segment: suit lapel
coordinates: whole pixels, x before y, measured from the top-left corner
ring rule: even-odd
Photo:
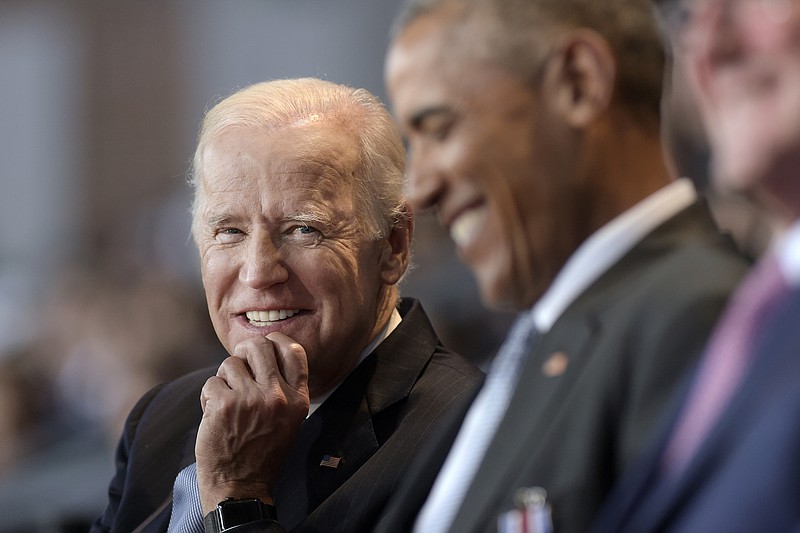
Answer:
[[[537,453],[537,448],[543,440],[540,436],[547,432],[551,415],[565,402],[593,354],[593,340],[602,334],[604,313],[616,303],[618,291],[626,279],[635,278],[642,264],[654,261],[666,250],[671,250],[688,234],[718,235],[709,229],[714,227],[702,203],[696,202],[655,229],[603,274],[569,306],[547,334],[543,336],[526,363],[506,414],[450,530],[456,532],[481,531],[496,518],[489,516],[512,506],[513,493],[519,480],[519,474]],[[554,355],[563,355],[567,358],[566,370],[548,378],[548,363],[554,360]]]
[[[401,304],[402,323],[351,374],[302,426],[297,441],[286,460],[276,485],[275,498],[279,518],[287,530],[291,530],[337,490],[374,454],[390,434],[383,430],[380,414],[390,406],[407,397],[434,351],[438,342],[430,324],[416,301],[408,301]],[[321,464],[328,455],[336,465],[327,462],[328,466]],[[393,428],[395,424],[391,422],[386,428]]]
[[[769,329],[761,335],[752,367],[746,374],[744,380],[710,432],[688,464],[684,473],[672,484],[664,484],[663,493],[657,494],[657,501],[652,505],[660,505],[660,512],[654,514],[660,523],[705,485],[705,481],[717,471],[741,438],[738,434],[742,427],[753,424],[753,417],[758,416],[758,401],[763,392],[779,380],[783,369],[794,367],[786,364],[785,358],[797,358],[796,350],[787,350],[782,342],[787,331],[793,331],[796,321],[796,317],[800,315],[800,291],[795,290],[790,295],[779,316]]]
[[[648,504],[646,495],[654,485],[660,474],[661,456],[680,414],[683,401],[692,383],[692,375],[687,375],[679,391],[665,409],[668,414],[663,424],[656,432],[651,445],[647,447],[643,456],[636,461],[624,476],[623,481],[617,483],[613,491],[603,506],[602,513],[595,522],[592,531],[623,531],[623,524],[628,524],[632,516],[636,515],[639,509]]]
[[[167,496],[146,519],[133,530],[136,533],[150,533],[163,532],[167,531],[172,510],[173,494],[171,489]],[[183,451],[180,462],[176,471],[179,472],[196,461],[194,451],[198,427],[194,427],[187,433]]]
[[[796,353],[783,349],[782,339],[789,338],[786,334],[795,328],[797,318],[800,314],[800,291],[796,290],[788,295],[774,321],[760,335],[751,366],[729,404],[720,415],[719,419],[688,465],[686,477],[691,478],[702,465],[709,462],[715,457],[719,457],[719,449],[736,443],[730,440],[729,429],[738,425],[742,418],[748,415],[747,410],[758,396],[758,391],[763,390],[776,378],[775,372],[780,373],[782,368],[791,368],[784,363],[782,359],[797,357]]]
[[[688,380],[680,396],[681,401],[674,411],[672,423],[658,441],[658,446],[651,450],[646,460],[642,461],[639,469],[633,470],[615,492],[614,505],[606,508],[598,531],[615,530],[620,529],[619,523],[625,523],[627,530],[661,530],[669,519],[677,515],[680,508],[696,494],[704,489],[707,481],[729,456],[729,450],[737,446],[741,439],[740,429],[753,423],[753,418],[759,416],[757,404],[764,391],[775,385],[783,369],[793,367],[785,364],[785,357],[796,358],[796,350],[786,350],[781,341],[788,331],[794,331],[796,317],[800,315],[800,291],[794,290],[786,307],[773,325],[773,329],[763,333],[752,365],[730,403],[679,477],[673,480],[661,478],[659,470],[663,450],[672,435],[672,430],[678,418],[695,376]]]
[[[279,518],[288,531],[297,526],[316,508],[338,489],[377,451],[396,424],[390,421],[382,424],[381,413],[393,404],[406,398],[436,349],[438,341],[431,325],[418,303],[413,300],[406,300],[399,306],[403,321],[345,381],[301,427],[297,441],[286,460],[274,492]],[[170,491],[168,496],[136,530],[144,532],[163,532],[167,529],[171,513],[172,495]],[[196,425],[186,436],[183,452],[176,473],[195,461],[194,451],[197,429]],[[324,466],[320,464],[326,455],[340,459],[337,466]]]
[[[172,497],[170,496],[141,524],[133,530],[133,533],[155,533],[166,532],[168,528],[171,515]]]
[[[489,516],[502,506],[501,500],[509,499],[512,482],[518,478],[520,465],[526,464],[535,452],[537,432],[546,431],[545,417],[561,402],[584,367],[596,326],[585,320],[581,319],[541,337],[524,364],[518,385],[511,398],[508,411],[504,417],[467,494],[451,528],[453,532],[481,531],[488,524],[493,522],[494,518]],[[548,375],[547,363],[554,357],[567,357],[566,366],[561,374]],[[533,402],[534,398],[548,398],[545,402]]]
[[[356,471],[377,448],[377,444],[367,404],[363,394],[363,383],[374,370],[374,362],[369,357],[359,368],[358,374],[348,378],[346,386],[341,387],[310,417],[303,423],[296,442],[285,461],[275,489],[275,499],[279,519],[287,530],[293,529],[338,487]],[[324,458],[330,459],[323,463]]]

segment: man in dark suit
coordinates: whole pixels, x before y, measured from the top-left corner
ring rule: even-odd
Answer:
[[[421,443],[451,405],[473,388],[481,375],[473,365],[442,347],[418,302],[399,298],[397,284],[408,266],[413,220],[403,198],[404,153],[399,134],[387,111],[370,93],[315,79],[268,81],[245,88],[217,104],[204,118],[194,162],[193,232],[200,251],[204,287],[214,328],[230,356],[218,367],[202,370],[152,390],[138,404],[129,417],[117,453],[117,474],[110,483],[108,508],[94,525],[93,531],[312,531],[369,532]]]
[[[384,532],[437,532],[530,531],[531,520],[560,531],[585,531],[616,478],[639,454],[686,369],[692,366],[726,297],[746,268],[746,263],[719,234],[688,179],[673,181],[663,156],[660,135],[660,103],[665,52],[649,4],[643,0],[440,0],[411,1],[400,19],[387,57],[386,78],[396,117],[408,139],[411,156],[409,174],[411,204],[420,209],[434,209],[477,278],[484,301],[492,306],[525,311],[495,360],[478,397],[453,417],[414,467],[377,529]]]
[[[595,527],[595,531],[779,532],[800,530],[800,379],[800,208],[800,2],[793,0],[769,2],[711,0],[660,3],[671,30],[710,141],[713,184],[728,191],[744,194],[757,203],[777,229],[771,245],[733,295],[714,332],[695,376],[649,453],[616,487]]]

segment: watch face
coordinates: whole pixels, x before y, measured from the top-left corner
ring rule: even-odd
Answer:
[[[262,513],[262,503],[256,499],[249,499],[245,500],[230,500],[221,502],[218,507],[221,530],[224,530],[239,525],[260,520],[264,517]]]

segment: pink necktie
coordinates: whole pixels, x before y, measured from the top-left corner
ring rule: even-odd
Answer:
[[[698,448],[732,396],[742,379],[754,352],[754,345],[765,319],[789,290],[788,285],[781,273],[775,256],[771,254],[763,259],[745,279],[732,296],[711,337],[691,391],[662,458],[663,471],[671,477],[681,472]]]

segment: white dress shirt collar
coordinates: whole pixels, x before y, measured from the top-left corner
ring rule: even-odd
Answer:
[[[777,257],[782,274],[783,274],[791,287],[800,287],[800,220],[797,220],[781,235],[777,238],[773,247]]]
[[[697,199],[697,194],[691,181],[687,178],[680,178],[647,197],[602,227],[581,244],[579,248],[572,254],[547,291],[534,306],[533,311],[535,324],[541,333],[546,333],[572,302],[615,263],[618,261],[650,232],[673,216],[693,203]]]

